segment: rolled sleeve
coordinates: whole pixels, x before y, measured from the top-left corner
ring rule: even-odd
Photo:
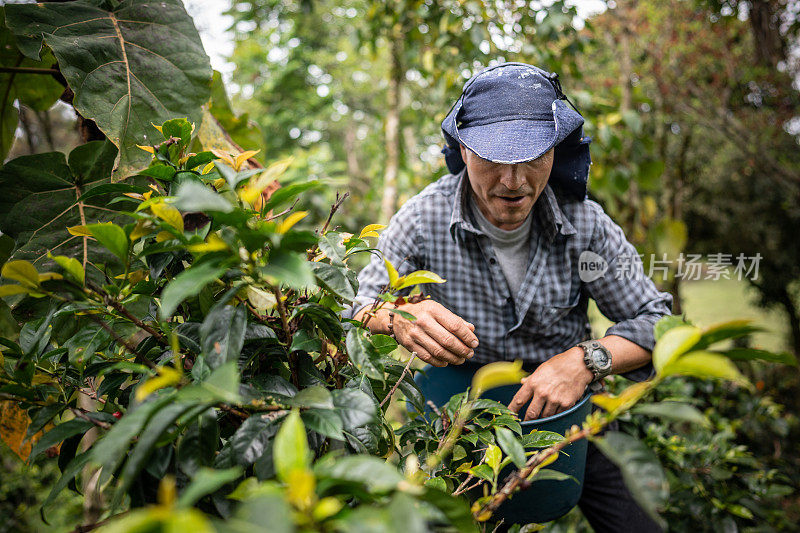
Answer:
[[[616,335],[629,340],[651,352],[655,344],[654,331],[655,323],[664,316],[671,314],[673,298],[671,294],[658,290],[652,280],[645,275],[641,259],[636,249],[626,238],[622,229],[600,208],[598,224],[592,239],[591,250],[603,258],[608,264],[608,268],[602,277],[585,284],[589,294],[596,302],[600,311],[608,318],[617,323],[606,330],[606,335]],[[620,375],[635,381],[643,381],[655,375],[651,361],[639,368]]]
[[[421,235],[420,216],[415,200],[411,199],[392,217],[386,228],[382,231],[376,247],[382,254],[372,253],[370,262],[358,275],[359,288],[352,307],[343,312],[344,318],[352,318],[362,309],[373,302],[389,283],[389,277],[384,262],[384,258],[388,259],[395,267],[401,276],[424,267],[424,240]],[[409,292],[411,287],[400,292]]]

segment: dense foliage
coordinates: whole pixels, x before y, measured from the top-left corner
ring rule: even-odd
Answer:
[[[2,436],[17,454],[51,474],[55,462],[60,472],[42,506],[43,519],[70,520],[67,489],[83,493],[85,526],[120,531],[143,529],[351,531],[370,524],[381,530],[425,531],[437,528],[471,531],[485,527],[505,498],[539,480],[573,481],[548,467],[569,443],[590,438],[621,467],[642,506],[655,517],[667,506],[668,482],[654,454],[639,440],[618,432],[599,433],[612,421],[632,410],[704,428],[706,417],[686,401],[643,403],[680,376],[723,379],[744,391],[753,388],[732,361],[756,359],[793,364],[792,356],[725,344],[757,329],[741,320],[702,329],[670,316],[656,326],[655,379],[592,399],[601,409],[562,435],[543,431],[524,434],[517,418],[504,405],[481,398],[482,390],[521,379],[519,364],[500,363],[483,367],[470,388],[426,415],[426,403],[413,379],[416,371],[390,336],[370,334],[365,323],[342,318],[359,287],[352,264],[369,253],[382,226],[370,223],[356,235],[335,229],[345,197],[339,197],[319,224],[298,209],[318,198],[325,185],[291,169],[293,161],[239,148],[235,142],[249,139],[247,120],[232,113],[218,79],[213,79],[192,23],[179,2],[78,2],[6,6],[5,53],[47,72],[51,54],[77,113],[106,136],[78,146],[69,153],[51,152],[15,157],[2,167],[0,326],[0,398],[3,414]],[[387,261],[390,282],[372,309],[410,293],[417,284],[444,282],[434,273],[420,270],[401,277]],[[719,504],[722,511],[746,519],[772,516],[748,505],[738,492]],[[780,496],[787,482],[753,475],[742,479],[749,489]],[[669,458],[671,437],[648,430],[644,440]],[[7,75],[1,81],[15,87],[18,102],[34,102],[30,87]],[[745,463],[746,452],[736,450],[725,457],[730,464]],[[372,11],[373,22],[392,17],[392,12]],[[679,488],[694,481],[680,477],[672,483]]]

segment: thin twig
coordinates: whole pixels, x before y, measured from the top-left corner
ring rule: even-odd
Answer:
[[[141,329],[145,331],[154,337],[161,343],[168,346],[169,344],[168,340],[159,332],[150,326],[141,321],[141,320],[132,314],[123,306],[118,302],[106,294],[103,294],[103,299],[105,304],[110,306]]]
[[[382,408],[386,402],[390,399],[397,389],[409,370],[412,363],[417,356],[417,352],[412,352],[410,357],[401,374],[399,378],[395,384],[386,396],[378,406]]]
[[[136,347],[124,339],[102,320],[92,314],[86,314],[87,317],[101,326],[104,330],[110,334],[115,341],[123,346],[130,353],[135,356],[135,360],[144,364],[152,369],[156,369],[157,365],[148,359],[143,355],[137,351]]]
[[[299,198],[294,201],[292,205],[283,211],[277,214],[271,216],[265,219],[266,222],[271,221],[292,211],[298,202]]]
[[[328,229],[333,216],[345,200],[349,196],[349,192],[345,192],[341,197],[337,191],[336,197],[336,201],[331,207],[328,217],[320,232],[320,235],[324,235]],[[314,244],[307,252],[307,259],[310,260],[315,256],[318,249],[318,244]]]
[[[86,413],[81,410],[76,408],[70,407],[70,411],[77,417],[89,422],[99,427],[107,430],[111,428],[111,424],[89,417]]]
[[[469,474],[467,478],[460,484],[452,494],[453,496],[457,496],[462,494],[467,491],[473,489],[475,485],[473,487],[465,488],[472,479],[474,479],[474,474]],[[479,480],[478,484],[484,480]]]
[[[25,67],[0,67],[0,73],[8,73],[31,74],[40,74],[51,75],[60,74],[60,71],[57,69],[47,68]]]

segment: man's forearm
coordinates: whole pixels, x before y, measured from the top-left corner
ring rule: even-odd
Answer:
[[[631,341],[623,337],[616,335],[608,335],[598,340],[602,345],[608,349],[612,356],[612,374],[621,374],[642,367],[651,361],[651,352]]]
[[[372,311],[372,316],[367,323],[367,328],[374,334],[389,334],[388,328],[390,312],[387,308],[381,307],[376,310]],[[372,305],[368,305],[359,311],[354,315],[354,319],[363,322],[367,317],[367,313],[372,310]]]

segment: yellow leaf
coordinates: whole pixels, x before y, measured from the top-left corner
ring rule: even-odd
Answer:
[[[224,152],[214,149],[209,150],[221,160],[228,164],[231,168],[235,168],[235,164],[233,160],[230,155]]]
[[[151,125],[156,129],[163,135],[162,126],[157,125],[151,122]]]
[[[167,474],[162,479],[159,485],[157,497],[160,504],[165,507],[173,507],[176,499],[176,484],[174,476]]]
[[[156,242],[160,243],[174,238],[173,234],[167,231],[160,231],[156,236]]]
[[[149,271],[144,269],[140,269],[132,271],[127,274],[127,279],[125,273],[114,277],[117,279],[126,279],[129,285],[134,285],[147,278],[149,274]]]
[[[228,244],[215,233],[211,233],[207,238],[206,242],[202,243],[189,245],[186,247],[190,252],[197,253],[203,253],[219,251],[228,249]]]
[[[485,503],[482,498],[473,503],[471,507],[471,511],[475,519],[479,522],[484,522],[488,520],[492,517],[492,512],[485,511],[482,513],[478,514],[482,508]]]
[[[151,191],[144,192],[142,196],[145,200],[149,200],[152,195],[153,192],[155,192],[151,190]]]
[[[359,239],[363,239],[367,237],[378,237],[379,235],[377,232],[385,228],[386,226],[382,224],[370,224],[363,228],[359,236]]]
[[[92,237],[91,233],[89,230],[87,225],[75,225],[77,226],[68,227],[67,229],[70,234],[77,236],[81,236]]]
[[[168,224],[182,232],[184,231],[183,219],[179,210],[172,206],[160,202],[158,203],[151,204],[150,209],[155,215],[163,220]]]
[[[22,260],[14,260],[4,264],[0,273],[3,277],[17,281],[27,288],[37,288],[39,285],[39,275],[34,266],[30,262]]]
[[[63,276],[60,274],[52,272],[47,272],[39,275],[39,280],[38,280],[40,283],[46,281],[63,279]]]
[[[340,511],[344,504],[337,498],[332,496],[321,499],[313,509],[312,516],[316,522],[320,522],[334,515]]]
[[[306,211],[299,211],[291,214],[278,224],[276,231],[277,233],[282,234],[286,233],[290,229],[298,222],[305,217],[309,213]]]
[[[287,489],[286,493],[288,501],[298,508],[303,509],[309,508],[315,498],[315,478],[312,472],[306,469],[292,469],[287,476]]]
[[[288,167],[294,159],[290,157],[271,164],[265,171],[256,176],[251,177],[238,193],[242,200],[254,206],[256,202],[266,188],[276,180]]]
[[[399,278],[399,275],[396,269],[388,259],[384,257],[384,262],[389,276],[390,286],[393,287],[396,285]]]
[[[664,367],[689,350],[700,340],[702,333],[700,329],[694,326],[686,325],[688,326],[678,326],[670,329],[661,336],[654,348],[652,354],[652,362],[657,372],[661,372]]]
[[[2,297],[20,294],[25,294],[29,293],[29,289],[20,285],[2,285],[0,288],[0,297]]]
[[[616,396],[608,393],[596,394],[591,397],[591,402],[612,414],[625,411],[641,399],[641,398],[650,388],[652,382],[640,382],[626,388],[620,395]]]
[[[158,375],[150,378],[139,386],[136,390],[135,397],[138,402],[141,402],[151,394],[157,390],[174,385],[179,383],[182,377],[182,373],[174,368],[167,366],[162,366],[157,369]]]
[[[502,458],[502,453],[501,449],[497,445],[489,444],[486,450],[485,455],[485,463],[491,468],[495,475],[499,474],[500,465]]]
[[[153,146],[147,146],[137,145],[139,144],[135,145],[142,150],[154,155],[155,151]]]
[[[397,280],[398,286],[393,285],[394,289],[399,290],[415,285],[429,283],[443,283],[446,281],[436,274],[426,270],[419,270],[403,276]]]
[[[205,165],[201,172],[204,175],[208,173],[212,170],[213,170],[215,166],[214,161],[211,161]]]
[[[139,220],[131,232],[130,237],[131,242],[135,242],[137,240],[151,233],[152,229],[152,224],[148,221],[143,220]]]
[[[284,159],[277,161],[271,164],[261,175],[268,184],[270,183],[284,173],[292,163],[295,157],[289,157]]]
[[[489,389],[505,385],[518,385],[523,378],[528,375],[522,369],[522,360],[517,360],[513,362],[502,361],[487,364],[478,369],[473,376],[470,394],[470,398],[477,398],[484,392]]]
[[[122,194],[133,199],[139,200],[143,200],[144,198],[142,194],[136,193],[128,192]]]
[[[242,153],[236,156],[234,162],[234,166],[235,170],[239,171],[244,163],[246,161],[252,157],[260,152],[260,150],[250,150]]]

